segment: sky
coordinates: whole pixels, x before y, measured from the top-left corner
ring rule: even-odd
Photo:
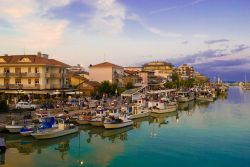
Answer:
[[[124,66],[138,66],[149,61],[167,61],[172,63],[177,66],[182,63],[186,63],[194,66],[196,70],[208,76],[212,79],[218,75],[224,80],[230,81],[239,80],[244,81],[245,75],[250,79],[250,0],[20,0],[0,0],[0,55],[9,54],[36,54],[39,50],[43,53],[49,54],[50,58],[54,58],[64,62],[70,65],[83,64],[87,70],[88,65],[109,61],[116,64]]]

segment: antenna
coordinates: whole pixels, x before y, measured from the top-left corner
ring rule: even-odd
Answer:
[[[245,71],[245,84],[247,82],[247,78],[246,73]]]
[[[24,55],[26,55],[26,49],[24,45]]]
[[[104,52],[103,59],[104,57],[104,63],[106,60],[106,54]]]

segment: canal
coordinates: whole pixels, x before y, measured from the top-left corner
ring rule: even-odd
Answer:
[[[36,167],[67,166],[72,167],[77,166],[100,167],[108,166],[112,167],[155,166],[172,166],[212,167],[236,166],[245,167],[250,166],[250,92],[242,92],[239,87],[230,87],[228,94],[221,97],[213,103],[186,103],[179,106],[179,110],[173,113],[161,115],[155,115],[142,119],[136,120],[133,126],[125,128],[113,130],[109,130],[88,126],[79,126],[79,133],[63,137],[50,140],[39,141],[35,140],[31,137],[22,137],[18,135],[6,135],[6,144],[8,148],[5,154],[0,154],[1,166],[8,167]]]

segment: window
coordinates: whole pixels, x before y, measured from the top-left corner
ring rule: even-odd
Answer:
[[[48,73],[49,72],[49,68],[47,66],[46,68],[46,73]]]
[[[16,85],[21,84],[21,79],[17,78],[15,80],[15,84],[18,84]]]
[[[35,84],[39,84],[39,79],[35,79]]]
[[[49,84],[49,79],[46,79],[46,84]]]
[[[61,68],[59,68],[59,73],[61,73]]]
[[[28,73],[31,73],[31,67],[28,68]]]
[[[31,84],[31,79],[28,79],[28,84]]]
[[[9,79],[4,79],[4,85],[8,85],[9,83]]]
[[[39,68],[37,67],[35,67],[35,73],[39,73]]]
[[[4,73],[10,73],[10,72],[9,68],[4,68]]]
[[[15,73],[17,74],[21,73],[21,68],[15,68]]]

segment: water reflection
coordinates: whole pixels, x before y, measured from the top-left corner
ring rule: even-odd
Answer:
[[[206,102],[193,102],[184,103],[180,104],[176,112],[161,114],[152,113],[150,117],[142,118],[134,120],[133,126],[118,129],[108,130],[102,127],[93,127],[90,125],[85,125],[79,126],[79,133],[69,135],[64,137],[47,140],[38,141],[30,137],[23,137],[19,135],[6,135],[6,144],[8,149],[6,155],[0,155],[0,159],[4,164],[4,159],[7,158],[5,163],[10,166],[47,166],[52,166],[51,164],[71,166],[79,165],[102,166],[108,166],[112,161],[116,157],[122,156],[126,149],[126,145],[127,141],[130,141],[131,134],[136,133],[142,129],[148,133],[152,139],[160,135],[160,130],[166,128],[173,126],[178,126],[183,121],[181,117],[193,116],[196,111],[206,111],[212,103]],[[18,165],[12,161],[13,158],[22,159],[26,159],[26,161],[21,160]],[[223,99],[228,97],[226,95],[220,98]],[[49,159],[45,162],[41,159]]]

